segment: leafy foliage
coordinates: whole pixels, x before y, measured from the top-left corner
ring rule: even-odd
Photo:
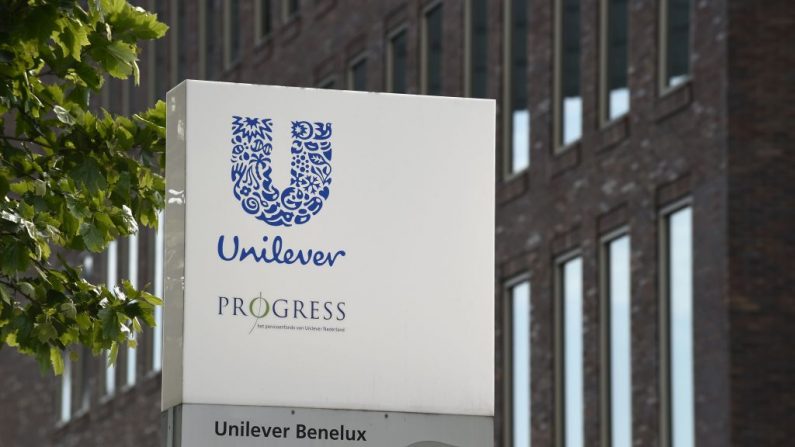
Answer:
[[[89,108],[90,97],[101,89],[107,75],[121,79],[131,77],[138,83],[138,41],[163,37],[167,29],[155,16],[122,0],[3,0],[0,4],[0,212],[0,349],[6,344],[36,358],[45,370],[51,367],[57,374],[63,370],[63,353],[75,344],[89,347],[95,355],[105,350],[116,353],[121,343],[134,344],[133,333],[141,331],[141,324],[153,325],[154,308],[161,301],[147,292],[134,289],[128,281],[114,287],[89,283],[82,275],[81,269],[70,266],[63,255],[71,250],[101,252],[111,240],[138,232],[138,224],[156,227],[158,210],[163,208],[165,108],[161,100],[153,109],[130,117],[116,116],[104,110],[96,112]]]

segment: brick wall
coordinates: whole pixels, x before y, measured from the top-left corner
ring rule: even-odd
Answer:
[[[795,196],[795,54],[791,42],[795,42],[795,4],[787,0],[754,1],[730,0],[729,5],[728,109],[729,231],[730,316],[731,398],[731,429],[733,446],[776,446],[790,444],[795,436],[795,426],[790,422],[795,411],[795,323],[795,277],[792,258],[795,251],[795,212],[792,203]]]
[[[502,281],[527,272],[532,284],[532,445],[550,446],[555,435],[553,278],[555,257],[575,249],[583,256],[584,288],[585,434],[587,445],[600,445],[600,378],[598,249],[600,236],[620,226],[628,226],[631,239],[632,281],[633,430],[635,446],[660,446],[659,337],[659,210],[682,196],[692,198],[694,221],[694,329],[697,446],[782,445],[792,438],[792,428],[782,423],[795,409],[793,364],[789,340],[795,339],[792,273],[786,255],[792,253],[791,212],[793,167],[793,62],[793,26],[791,1],[694,1],[692,81],[662,96],[658,90],[658,0],[630,1],[630,114],[601,129],[598,124],[598,5],[596,0],[581,0],[583,128],[582,141],[558,155],[553,149],[553,0],[529,0],[528,70],[526,78],[532,117],[531,169],[497,184],[496,297],[496,445],[507,445],[504,390],[509,377],[505,368]],[[408,92],[419,92],[419,19],[431,0],[365,2],[350,0],[303,2],[301,16],[283,24],[277,1],[272,37],[256,43],[253,1],[241,1],[242,59],[226,69],[218,66],[219,80],[312,87],[329,76],[344,87],[349,59],[365,53],[368,58],[368,90],[384,89],[385,39],[390,30],[406,25],[408,40]],[[97,400],[89,412],[54,430],[51,382],[22,372],[32,368],[4,351],[0,355],[0,377],[0,409],[18,420],[0,419],[0,442],[31,430],[55,445],[158,445],[159,376],[150,376],[108,401]],[[464,10],[461,1],[445,0],[444,7],[444,95],[463,94]],[[489,1],[489,97],[503,98],[503,1]],[[188,2],[187,76],[199,78],[198,2]],[[144,95],[151,80],[146,79],[137,94]],[[146,49],[143,54],[142,73],[147,74]],[[502,166],[503,151],[497,150],[498,166]],[[498,106],[498,130],[504,118]]]

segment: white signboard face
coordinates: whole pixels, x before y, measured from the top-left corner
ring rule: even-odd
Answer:
[[[415,412],[487,416],[493,414],[494,318],[494,101],[186,81],[169,93],[168,108],[165,335],[163,409],[179,404],[221,404]]]

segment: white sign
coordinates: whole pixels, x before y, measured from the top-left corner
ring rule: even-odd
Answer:
[[[163,374],[163,410],[182,404],[210,404],[408,412],[484,416],[493,416],[494,318],[494,162],[495,108],[494,101],[185,81],[168,94],[165,332]]]

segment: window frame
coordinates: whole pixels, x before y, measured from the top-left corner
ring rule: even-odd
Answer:
[[[406,44],[406,58],[408,61],[409,51],[408,32],[409,28],[407,23],[403,23],[391,29],[386,35],[386,53],[385,76],[385,92],[396,93],[394,90],[393,68],[394,60],[394,39],[401,34],[405,34]],[[401,93],[408,93],[408,71],[407,69],[405,74],[406,82],[406,92]]]
[[[673,405],[672,388],[672,366],[670,304],[670,271],[669,267],[670,257],[670,218],[678,212],[689,208],[691,213],[691,263],[695,252],[695,240],[693,231],[695,227],[695,210],[693,198],[689,196],[673,202],[661,208],[658,213],[658,264],[659,268],[658,293],[659,319],[658,323],[659,351],[659,389],[660,447],[674,447],[673,442],[673,426],[672,409]],[[691,329],[693,356],[691,360],[693,388],[693,426],[696,427],[697,418],[695,352],[695,319],[691,319]],[[691,269],[691,286],[694,286],[695,275]],[[692,303],[696,303],[694,297],[691,295]],[[692,445],[696,445],[695,437]]]
[[[429,66],[428,59],[430,46],[428,26],[428,17],[431,12],[438,8],[443,8],[443,2],[440,0],[435,0],[424,6],[421,11],[420,22],[420,59],[419,63],[420,71],[420,94],[427,95],[442,96],[443,92],[440,91],[438,94],[432,94],[428,92],[429,84]],[[444,20],[443,9],[441,10],[442,30],[442,39],[443,41]]]
[[[628,36],[627,43],[627,89],[629,93],[627,110],[623,113],[613,118],[610,117],[610,107],[609,72],[608,68],[609,64],[609,41],[608,43],[610,22],[609,16],[610,0],[599,0],[599,84],[598,88],[599,100],[599,124],[600,128],[604,128],[614,122],[619,121],[628,115],[631,110],[631,91],[630,87],[629,68],[630,20],[630,0],[627,0],[627,32]]]
[[[669,0],[658,0],[658,49],[658,96],[663,97],[687,85],[692,81],[693,73],[692,61],[694,37],[694,27],[693,22],[695,10],[695,5],[693,0],[689,0],[690,4],[690,15],[688,39],[688,73],[679,84],[671,85],[668,84],[668,60],[667,56],[668,48],[668,23],[669,19],[668,14],[668,10]]]
[[[628,237],[629,251],[629,261],[630,301],[632,297],[632,239],[629,225],[625,225],[606,233],[599,238],[599,314],[600,328],[599,332],[600,342],[600,424],[601,446],[611,447],[613,442],[612,429],[612,376],[612,321],[611,316],[612,306],[610,288],[611,284],[610,279],[611,269],[610,244],[624,237]],[[632,340],[631,335],[632,317],[630,312],[630,364],[632,360]],[[635,401],[631,400],[631,407]]]
[[[355,56],[349,59],[346,68],[346,88],[350,91],[369,91],[369,85],[367,73],[367,66],[368,56],[367,51],[362,51]],[[354,79],[354,68],[361,63],[365,63],[365,90],[356,90],[354,87],[355,80]]]
[[[230,70],[242,60],[243,46],[243,38],[242,33],[243,27],[232,27],[232,3],[236,2],[238,10],[238,18],[240,18],[241,6],[241,0],[225,0],[223,3],[223,53],[224,71]],[[238,43],[237,54],[233,54],[233,31],[238,33]]]
[[[565,142],[565,110],[563,106],[563,36],[564,0],[553,0],[553,23],[553,103],[552,107],[553,115],[552,125],[553,129],[553,155],[559,155],[578,145],[583,138],[585,125],[584,118],[584,109],[581,105],[581,125],[579,137],[571,142]],[[580,70],[579,74],[580,100],[583,101],[583,61],[582,28],[579,33],[580,45]],[[580,2],[579,15],[580,28],[583,24],[582,0],[577,0]]]
[[[473,0],[466,0],[464,3],[464,47],[463,51],[464,65],[464,77],[463,81],[465,97],[473,97],[473,78],[472,74],[474,66],[474,61],[472,56],[474,31],[473,24]],[[487,32],[486,36],[487,40],[487,51],[489,41],[488,36],[489,24],[488,20],[489,16],[487,14],[486,21]],[[487,75],[486,90],[484,98],[488,98],[488,77]],[[490,3],[486,0],[486,9],[488,10]],[[486,57],[488,67],[488,51]]]
[[[514,0],[504,0],[503,5],[503,52],[502,56],[504,68],[503,72],[502,107],[503,111],[502,134],[503,138],[502,153],[503,157],[501,170],[503,182],[508,182],[527,173],[532,165],[532,148],[533,144],[532,118],[529,88],[526,94],[526,103],[528,114],[528,128],[529,132],[527,152],[528,164],[521,169],[513,170],[514,150],[513,127],[513,57],[512,53],[514,33],[513,26],[513,4]],[[529,26],[529,6],[526,19]],[[528,84],[528,76],[526,72],[524,82]],[[527,42],[529,32],[524,37]]]
[[[567,263],[579,259],[581,264],[581,305],[585,300],[585,260],[581,248],[575,248],[555,257],[553,264],[554,271],[553,276],[554,285],[553,316],[554,335],[553,339],[554,403],[554,445],[560,447],[566,447],[566,419],[565,384],[566,368],[564,359],[565,355],[565,308],[563,302],[565,298],[564,284],[565,280],[563,271]],[[581,310],[583,321],[585,317],[584,311]],[[584,341],[583,346],[582,356],[584,356]],[[585,391],[583,387],[583,400]]]
[[[507,446],[514,444],[514,383],[513,369],[514,363],[513,353],[514,343],[514,329],[513,318],[514,314],[513,291],[519,285],[527,282],[529,297],[529,313],[528,317],[529,333],[532,338],[532,286],[531,275],[528,271],[511,276],[503,282],[502,291],[504,308],[503,313],[504,334],[503,349],[504,367],[506,372],[510,371],[510,380],[504,381],[504,405],[505,423],[503,429]],[[532,439],[532,366],[528,370],[530,377],[529,392],[530,396],[530,407],[528,411],[530,418],[528,424],[530,439]],[[532,363],[532,343],[528,343],[529,350],[530,366]]]
[[[273,0],[254,0],[255,26],[255,45],[260,45],[271,40],[273,35],[274,20],[273,19]],[[262,17],[263,10],[262,9],[264,1],[268,1],[268,11],[269,22],[268,31],[264,32],[263,28]]]

